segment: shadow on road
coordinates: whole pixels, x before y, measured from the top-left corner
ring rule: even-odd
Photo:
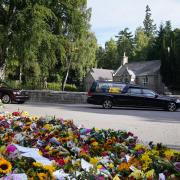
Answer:
[[[21,106],[34,106],[32,105],[43,107],[51,108],[60,110],[60,109],[77,112],[82,112],[99,114],[106,115],[116,115],[125,116],[140,117],[139,121],[140,120],[153,122],[172,123],[180,123],[180,112],[179,110],[175,112],[170,112],[162,110],[153,109],[149,109],[129,108],[125,108],[123,107],[121,108],[103,109],[99,106],[87,104],[58,104],[40,103],[36,104],[30,103],[32,104],[25,104]]]

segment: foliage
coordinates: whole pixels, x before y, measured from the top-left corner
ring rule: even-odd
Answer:
[[[98,67],[108,69],[116,69],[120,64],[120,60],[118,63],[118,61],[117,44],[115,40],[111,39],[110,40],[106,42],[105,47],[105,48],[104,50],[101,46],[97,51],[97,59]]]
[[[166,22],[166,24],[162,32],[162,42],[161,40],[162,45],[160,51],[161,49],[161,57],[160,55],[162,65],[161,68],[161,72],[163,79],[164,83],[173,90],[179,90],[180,88],[180,60],[179,62],[180,54],[180,29],[175,29],[174,32],[171,28],[170,22]]]
[[[66,84],[65,89],[65,91],[78,91],[78,88],[74,85],[70,84]]]
[[[133,55],[134,47],[134,41],[133,36],[131,32],[130,33],[128,28],[123,29],[125,30],[120,31],[117,37],[118,37],[117,43],[117,47],[118,55],[119,59],[122,59],[124,53],[126,53],[126,55],[130,58],[128,59],[132,59]]]
[[[153,37],[156,32],[156,26],[157,25],[153,24],[153,19],[151,19],[151,10],[149,6],[147,4],[146,9],[146,13],[144,21],[143,20],[145,34],[149,37]]]
[[[142,27],[140,27],[136,29],[135,36],[135,55],[134,59],[137,60],[147,60],[148,48],[149,42],[149,38],[144,31]]]
[[[61,76],[59,84],[68,79],[68,74],[71,69],[75,70],[80,73],[76,77],[80,82],[83,78],[86,71],[90,68],[95,65],[96,39],[94,35],[89,30],[90,26],[89,25],[91,10],[87,8],[87,0],[61,1],[57,0],[43,1],[39,0],[15,1],[12,0],[8,1],[2,0],[4,1],[0,1],[0,10],[1,14],[0,21],[0,66],[6,65],[7,72],[6,74],[9,78],[22,80],[22,84],[26,84],[30,82],[36,86],[38,82],[44,81],[51,76],[51,71],[56,71],[57,75]],[[75,49],[79,49],[79,51],[74,51]]]

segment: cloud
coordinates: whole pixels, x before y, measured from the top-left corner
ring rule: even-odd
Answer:
[[[92,7],[92,16],[91,21],[92,29],[96,34],[99,41],[102,41],[110,39],[111,35],[116,34],[127,26],[131,31],[135,31],[138,26],[142,26],[145,15],[145,8],[148,3],[151,9],[152,17],[155,23],[159,26],[161,22],[164,22],[170,19],[173,27],[180,27],[180,15],[179,11],[180,7],[180,0],[88,0],[88,7]]]

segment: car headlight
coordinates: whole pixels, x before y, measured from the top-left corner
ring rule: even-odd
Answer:
[[[22,93],[20,91],[16,91],[12,93],[15,95],[20,95]]]
[[[178,99],[177,98],[176,103],[180,103],[180,99]]]

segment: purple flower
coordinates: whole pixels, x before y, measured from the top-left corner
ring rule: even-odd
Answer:
[[[6,149],[7,153],[14,153],[12,152],[16,151],[16,147],[13,145],[8,145]]]
[[[176,170],[180,172],[180,162],[176,162],[175,164],[174,162],[174,165],[176,169]]]

